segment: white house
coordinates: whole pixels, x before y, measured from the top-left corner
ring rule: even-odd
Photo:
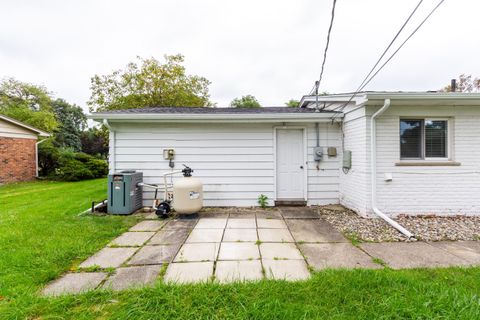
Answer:
[[[351,94],[320,96],[306,96],[302,98],[299,108],[274,107],[270,108],[156,108],[134,109],[95,113],[89,117],[95,120],[102,121],[110,127],[110,172],[132,169],[142,171],[145,183],[161,183],[161,175],[171,169],[163,156],[164,150],[173,149],[175,170],[185,164],[193,168],[195,174],[204,184],[205,206],[254,206],[260,193],[268,196],[271,206],[277,201],[305,201],[307,205],[342,204],[364,215],[380,212],[389,215],[405,214],[480,215],[480,94],[458,93],[363,92],[352,98]],[[314,158],[318,150],[322,151],[319,162]],[[152,195],[145,190],[144,199],[151,199]]]

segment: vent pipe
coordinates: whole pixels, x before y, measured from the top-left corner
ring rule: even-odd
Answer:
[[[456,84],[456,79],[451,79],[451,92],[456,92],[457,87]]]

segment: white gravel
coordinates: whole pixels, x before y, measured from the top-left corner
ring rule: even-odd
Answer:
[[[427,241],[462,240],[480,240],[480,217],[462,216],[447,217],[429,216],[400,216],[394,219],[415,235],[418,240]],[[355,238],[361,241],[370,242],[401,241],[406,241],[406,239],[401,233],[379,218],[363,218],[354,212],[339,205],[319,207],[319,216],[331,223],[335,228],[351,238]]]

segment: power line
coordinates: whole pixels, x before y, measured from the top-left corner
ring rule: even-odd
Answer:
[[[334,111],[340,108],[340,112],[352,101],[355,96],[367,86],[380,71],[384,68],[386,64],[388,64],[398,52],[408,41],[423,25],[438,8],[445,0],[441,0],[430,12],[424,19],[402,43],[396,50],[380,67],[365,83],[366,78],[362,83],[364,83],[356,90],[348,101],[344,104],[332,110]],[[332,118],[334,121],[336,114]],[[417,6],[414,11],[415,12],[418,6]]]
[[[328,51],[331,33],[335,16],[336,0],[333,0],[332,8],[331,13],[331,18],[328,30],[326,43],[323,56],[323,60],[321,65],[321,69],[319,77],[319,80],[315,82],[313,90],[311,90],[310,95],[314,90],[317,96],[318,96],[318,89],[322,80]]]

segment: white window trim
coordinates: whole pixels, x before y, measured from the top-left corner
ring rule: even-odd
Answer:
[[[422,158],[402,158],[400,149],[400,161],[411,162],[432,162],[439,161],[437,162],[453,161],[452,153],[453,147],[453,129],[452,124],[453,122],[451,118],[433,117],[399,117],[399,125],[402,120],[424,120],[422,131]],[[447,121],[447,157],[425,157],[425,121]],[[399,147],[401,150],[400,139],[400,130],[398,130],[399,134]]]

